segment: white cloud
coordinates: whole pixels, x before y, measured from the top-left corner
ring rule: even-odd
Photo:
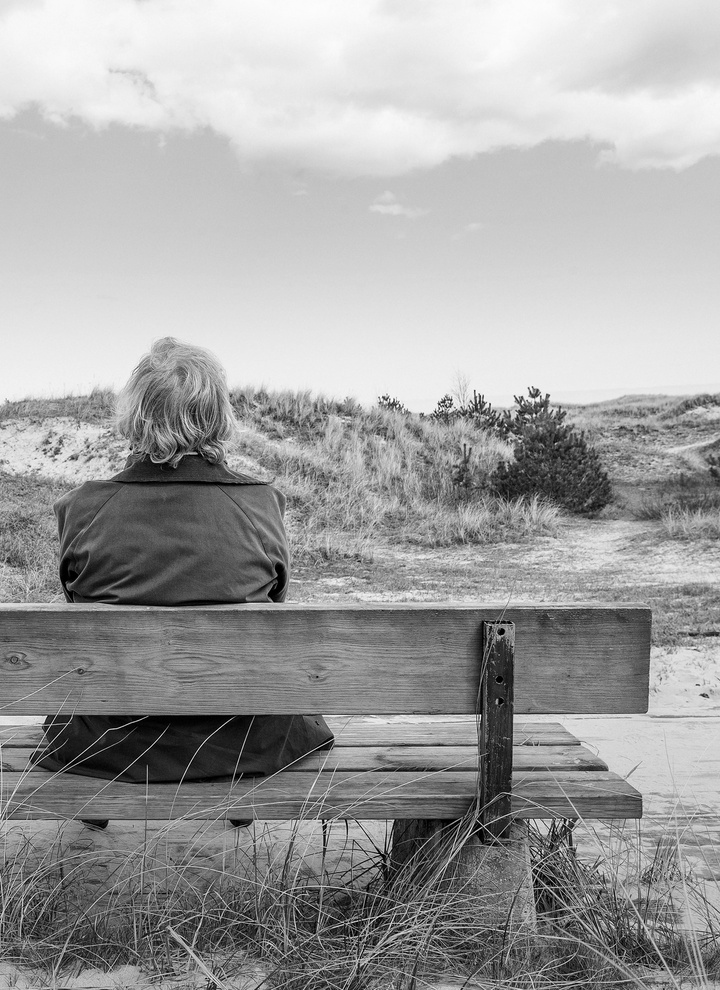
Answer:
[[[504,147],[529,147],[546,140],[589,140],[604,146],[603,157],[628,167],[683,167],[720,151],[720,6],[716,0],[605,0],[595,3],[561,0],[272,0],[239,3],[232,0],[7,0],[0,4],[0,116],[11,117],[27,105],[37,105],[49,119],[61,122],[75,116],[98,128],[114,123],[163,131],[210,128],[229,139],[243,161],[271,160],[291,167],[355,175],[389,176]]]
[[[430,211],[422,208],[405,206],[398,202],[394,194],[390,191],[386,191],[376,198],[369,208],[371,212],[375,212],[386,215],[401,216],[410,219],[416,219],[427,214]]]
[[[458,231],[452,235],[452,240],[458,240],[467,236],[471,236],[484,229],[486,225],[482,222],[474,221],[466,224]]]

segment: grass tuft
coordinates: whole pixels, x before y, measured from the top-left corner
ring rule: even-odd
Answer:
[[[720,539],[720,508],[707,510],[701,509],[693,509],[681,506],[682,507],[671,507],[664,510],[661,516],[661,520],[664,532],[669,538],[679,540]]]

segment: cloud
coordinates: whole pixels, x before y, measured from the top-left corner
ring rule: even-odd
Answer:
[[[485,229],[486,225],[484,222],[474,221],[466,224],[458,231],[455,232],[452,236],[452,240],[458,240],[475,234],[481,230]]]
[[[430,211],[422,208],[405,206],[399,203],[392,192],[386,191],[376,198],[369,208],[371,212],[375,212],[386,215],[401,216],[410,219],[416,219],[427,214]]]
[[[575,0],[429,0],[265,0],[260,4],[233,0],[6,0],[0,3],[0,117],[10,118],[31,104],[58,124],[77,117],[96,129],[115,124],[164,132],[210,129],[230,141],[240,159],[345,175],[393,176],[506,147],[528,148],[548,140],[594,142],[602,148],[603,158],[629,168],[684,167],[720,151],[720,6],[716,0],[605,0],[601,3],[579,3]]]

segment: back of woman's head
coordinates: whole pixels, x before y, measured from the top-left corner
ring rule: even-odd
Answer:
[[[212,353],[202,348],[187,344],[169,336],[153,343],[149,353],[142,358],[118,397],[117,424],[119,432],[128,439],[133,452],[147,456],[155,463],[167,463],[176,468],[183,455],[195,453],[212,462],[223,462],[228,444],[235,434],[236,424],[230,402],[224,369]]]

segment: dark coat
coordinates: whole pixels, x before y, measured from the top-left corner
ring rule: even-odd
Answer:
[[[67,601],[166,606],[284,601],[288,584],[289,553],[283,524],[284,496],[271,486],[193,455],[184,457],[176,469],[131,457],[124,470],[108,481],[90,481],[63,496],[54,506],[59,525],[61,581]],[[136,782],[203,779],[248,773],[269,774],[317,749],[331,745],[333,736],[321,716],[265,715],[224,717],[220,715],[167,717],[99,716],[48,717],[45,724],[46,746],[35,758],[44,768]]]

